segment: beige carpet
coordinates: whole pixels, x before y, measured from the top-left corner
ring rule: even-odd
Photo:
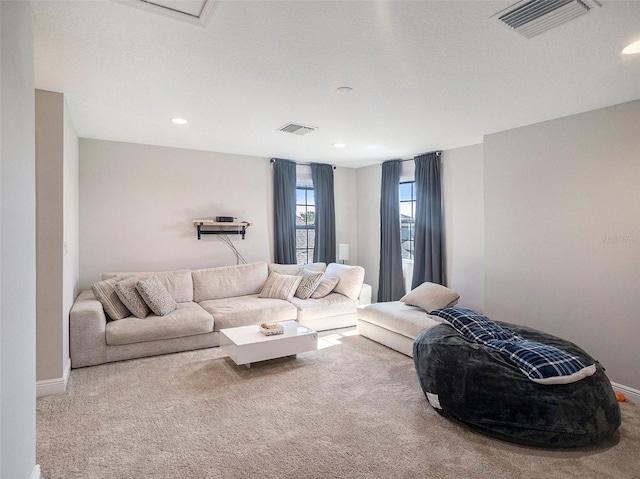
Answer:
[[[44,479],[193,478],[539,478],[623,479],[640,477],[640,410],[635,404],[622,403],[622,425],[614,439],[595,447],[573,450],[549,450],[524,447],[487,438],[441,417],[429,406],[419,386],[411,359],[347,330],[347,335],[324,333],[322,350],[255,365],[250,369],[235,366],[218,348],[115,363],[72,371],[67,393],[37,400],[37,458]]]

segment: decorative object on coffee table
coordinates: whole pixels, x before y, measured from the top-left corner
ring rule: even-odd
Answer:
[[[281,324],[277,323],[262,323],[259,327],[261,333],[267,336],[282,334],[284,333],[284,328]]]

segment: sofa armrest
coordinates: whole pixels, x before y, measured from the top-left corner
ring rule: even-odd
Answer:
[[[91,290],[80,292],[69,313],[69,345],[72,368],[101,364],[107,362],[106,345],[106,326],[107,320],[101,303],[96,299]]]
[[[358,299],[359,300],[359,304],[362,305],[371,304],[372,288],[370,285],[366,284],[363,283],[360,292]]]

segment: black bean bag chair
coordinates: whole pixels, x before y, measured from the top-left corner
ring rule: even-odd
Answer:
[[[495,321],[526,338],[553,346],[581,356],[596,363],[596,373],[573,383],[548,385],[533,382],[512,362],[490,347],[469,341],[448,324],[444,323],[423,331],[416,339],[413,346],[413,357],[420,384],[431,405],[443,416],[458,421],[479,432],[495,438],[530,446],[562,448],[584,446],[596,443],[612,436],[621,424],[620,410],[614,392],[602,366],[582,349],[570,342],[531,328]]]

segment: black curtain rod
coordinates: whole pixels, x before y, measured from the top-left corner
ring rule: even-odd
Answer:
[[[400,160],[401,162],[410,161],[414,160],[416,158],[414,157],[410,158]],[[436,155],[436,156],[440,157],[442,153],[441,151],[436,151],[432,153],[435,153]],[[420,156],[424,155],[422,154],[421,155],[417,155],[415,156]],[[423,153],[425,154],[429,154],[427,153]]]
[[[311,164],[309,163],[305,163],[295,162],[295,161],[293,162],[297,164],[295,165],[306,166],[311,166]],[[273,158],[271,158],[270,161],[270,163],[274,163],[277,159]],[[337,167],[333,165],[329,165],[335,170]],[[291,161],[290,159],[289,161]]]

